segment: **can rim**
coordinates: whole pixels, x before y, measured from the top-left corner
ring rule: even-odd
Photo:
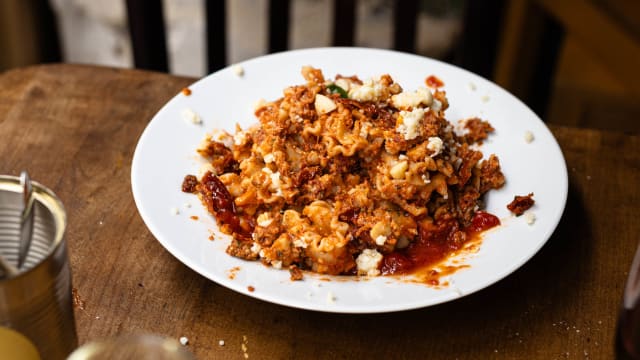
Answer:
[[[32,181],[33,191],[34,198],[52,212],[55,224],[55,236],[45,257],[36,265],[24,271],[20,272],[17,276],[4,280],[12,280],[24,276],[38,268],[45,260],[53,255],[63,242],[63,238],[67,223],[66,212],[62,203],[58,196],[50,189],[36,181]],[[10,175],[0,175],[0,190],[10,191],[12,192],[21,193],[22,189],[19,177]]]

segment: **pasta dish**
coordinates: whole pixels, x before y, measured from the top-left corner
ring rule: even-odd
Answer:
[[[226,251],[233,256],[289,270],[293,279],[301,279],[301,269],[318,273],[371,276],[407,273],[442,260],[465,244],[477,233],[499,224],[498,219],[481,210],[483,194],[501,187],[506,182],[495,154],[485,158],[477,148],[494,130],[489,123],[478,118],[467,119],[455,126],[444,117],[449,104],[445,92],[436,87],[405,90],[388,75],[366,80],[338,75],[332,80],[325,79],[321,70],[310,67],[302,67],[305,84],[287,87],[279,100],[259,103],[254,111],[259,123],[245,129],[237,128],[234,135],[223,131],[208,135],[197,151],[207,160],[207,167],[197,176],[187,174],[182,185],[183,192],[197,194],[210,213],[215,216],[221,230],[233,237]]]

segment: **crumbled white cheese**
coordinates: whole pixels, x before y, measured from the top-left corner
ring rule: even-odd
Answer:
[[[371,127],[371,123],[367,122],[364,122],[361,127],[359,135],[363,138],[365,139],[368,137],[368,133]]]
[[[267,104],[266,100],[261,98],[262,99],[258,99],[254,104],[254,111],[256,111],[261,108],[265,106]]]
[[[423,174],[421,177],[425,184],[429,184],[431,181],[428,175],[429,174]]]
[[[233,136],[234,142],[234,144],[238,146],[242,146],[244,145],[248,142],[249,138],[247,135],[247,133],[243,131],[239,131]]]
[[[526,143],[530,143],[534,140],[534,136],[532,132],[530,131],[526,131],[524,135],[524,139]]]
[[[262,171],[270,175],[271,182],[270,191],[274,191],[274,195],[279,196],[283,196],[281,188],[280,172],[275,172],[275,173],[270,169],[268,167],[264,167],[263,166]]]
[[[340,78],[335,81],[334,84],[339,87],[346,91],[348,93],[350,89],[351,85],[351,81],[348,80],[344,78]]]
[[[267,153],[263,158],[264,162],[268,164],[269,163],[271,163],[275,161],[275,158],[273,154],[271,153]]]
[[[244,74],[244,68],[240,65],[237,64],[232,66],[232,70],[236,76],[242,77]]]
[[[271,181],[271,186],[272,190],[279,191],[281,191],[281,185],[280,174],[279,172],[275,172],[270,175]]]
[[[379,235],[375,240],[375,243],[380,246],[382,246],[386,243],[387,237],[383,235]]]
[[[255,241],[252,245],[251,249],[250,249],[252,253],[257,254],[259,254],[261,252],[262,248],[260,244],[256,242]]]
[[[307,248],[308,244],[302,239],[295,239],[293,243],[294,246],[300,248]]]
[[[334,294],[332,292],[328,292],[327,295],[327,302],[331,304],[335,303],[336,298]]]
[[[172,209],[171,207],[171,211],[170,209],[172,215],[178,215],[180,213],[178,208],[177,207],[173,207]]]
[[[181,336],[179,340],[181,344],[181,345],[186,346],[189,342],[188,338],[184,336],[182,338]]]
[[[405,109],[418,107],[419,105],[423,105],[428,106],[432,105],[433,97],[431,93],[428,89],[424,88],[419,88],[413,92],[404,92],[391,96],[391,102],[394,107],[398,109]]]
[[[337,106],[333,100],[328,97],[321,94],[317,94],[315,98],[314,107],[315,105],[316,112],[320,115],[326,114],[331,112],[337,108]]]
[[[200,149],[204,149],[210,140],[216,141],[221,143],[227,148],[231,149],[234,143],[234,137],[232,136],[226,131],[218,129],[214,129],[210,134],[207,134],[199,146]]]
[[[190,108],[186,108],[182,111],[181,115],[182,119],[187,122],[198,125],[202,124],[202,120],[200,116],[191,109]]]
[[[419,136],[420,123],[424,117],[424,109],[420,108],[414,108],[411,112],[405,111],[400,111],[400,124],[396,127],[396,131],[403,134],[405,140],[410,140],[414,139]]]
[[[278,260],[274,260],[276,261],[272,261],[271,264],[274,268],[279,269],[283,268],[282,267],[282,261]]]
[[[427,147],[428,150],[432,151],[431,157],[434,157],[441,153],[443,148],[443,140],[438,137],[429,137]]]
[[[363,85],[353,85],[348,92],[349,98],[362,102],[367,101],[376,101],[382,96],[383,92],[383,86],[379,82],[372,79],[368,79],[363,82]]]
[[[434,112],[439,112],[442,108],[442,102],[436,99],[433,99],[433,102],[430,107]]]
[[[528,225],[532,225],[535,223],[536,219],[535,213],[528,211],[523,215],[525,216],[525,220]]]
[[[379,265],[384,256],[374,249],[365,249],[358,257],[356,260],[358,274],[370,276],[376,276],[380,274],[380,272],[378,269]]]

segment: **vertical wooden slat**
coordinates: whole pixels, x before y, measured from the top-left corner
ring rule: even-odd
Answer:
[[[134,64],[136,68],[167,72],[168,68],[167,51],[162,3],[162,0],[126,0],[127,13],[134,58]]]
[[[269,53],[277,52],[286,50],[288,47],[288,41],[290,22],[290,0],[269,0],[268,10],[269,20],[268,18],[269,28],[269,36],[268,49]]]
[[[501,41],[494,64],[495,81],[521,99],[539,115],[544,119],[546,114],[549,101],[549,96],[558,57],[564,38],[564,30],[550,15],[534,1],[523,1],[521,2],[511,2],[506,9]],[[482,46],[477,38],[478,45],[472,46],[464,44],[470,58],[478,52]],[[470,70],[487,76],[478,69],[463,63],[462,65]]]
[[[415,52],[416,27],[418,11],[418,0],[395,0],[393,7],[394,32],[393,37],[393,47],[397,50],[407,52]]]
[[[0,5],[0,72],[10,68],[45,62],[58,62],[62,60],[59,38],[54,14],[48,0],[1,0]]]
[[[505,5],[518,6],[525,1],[514,1],[509,4],[505,4],[506,0],[494,0],[492,1],[467,1],[464,12],[462,37],[458,43],[458,57],[456,63],[460,66],[484,77],[492,78],[495,64],[498,40],[505,21],[512,21],[505,16]]]
[[[226,66],[227,43],[226,36],[226,0],[205,0],[206,20],[206,35],[207,57],[208,71],[213,72]]]
[[[355,14],[355,10],[356,0],[333,0],[333,27],[332,42],[333,46],[352,46],[354,43],[354,38],[355,28],[357,24]]]

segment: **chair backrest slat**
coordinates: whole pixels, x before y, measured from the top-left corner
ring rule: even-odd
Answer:
[[[393,21],[394,27],[393,44],[393,48],[400,51],[409,52],[415,52],[416,28],[418,12],[418,0],[397,0],[393,2]]]
[[[290,18],[290,0],[268,0],[268,20],[269,26],[268,49],[269,53],[284,51],[288,49],[288,42]]]
[[[129,28],[134,57],[134,64],[136,68],[167,72],[168,68],[167,52],[164,19],[162,5],[162,0],[126,0],[126,4]]]
[[[357,22],[356,21],[355,11],[356,1],[354,0],[333,0],[333,27],[332,42],[333,46],[353,46],[354,42],[354,35]]]
[[[216,71],[226,66],[227,62],[226,55],[227,55],[226,26],[226,0],[205,0],[205,8],[206,16],[205,20],[206,34],[207,64],[209,73]]]
[[[168,71],[168,60],[162,0],[126,0],[129,27],[133,50],[135,67],[159,71]],[[227,0],[205,0],[207,61],[208,71],[213,72],[227,65],[227,4]],[[393,48],[400,51],[415,52],[416,34],[418,10],[418,0],[394,0],[393,5]],[[268,53],[288,50],[291,7],[291,0],[268,0]],[[356,8],[357,0],[333,0],[332,46],[353,46],[356,26]]]

